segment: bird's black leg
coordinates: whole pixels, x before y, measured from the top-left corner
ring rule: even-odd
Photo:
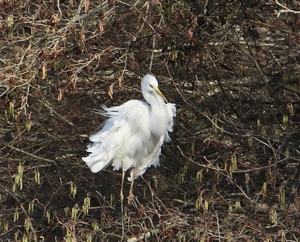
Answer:
[[[135,170],[134,168],[131,172],[131,180],[132,178],[131,182],[129,194],[128,199],[128,204],[129,204],[133,201],[134,197],[133,192],[133,188],[135,177]]]
[[[121,241],[123,241],[125,236],[124,223],[124,202],[123,204],[124,199],[123,188],[124,183],[125,171],[122,171],[122,176],[121,187],[120,196],[121,206],[121,210],[122,222],[121,220],[122,228],[122,236]]]

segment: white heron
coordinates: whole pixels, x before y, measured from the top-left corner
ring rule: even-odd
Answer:
[[[149,166],[159,166],[159,157],[161,153],[161,147],[164,141],[166,142],[171,141],[168,132],[173,132],[173,119],[176,115],[176,109],[175,104],[169,103],[165,97],[158,88],[158,82],[154,76],[148,74],[143,77],[141,83],[141,87],[143,96],[146,101],[136,100],[131,100],[119,106],[109,108],[103,107],[105,112],[98,112],[107,117],[108,117],[101,130],[89,137],[92,143],[88,145],[87,150],[90,154],[83,159],[90,168],[93,173],[95,173],[110,165],[116,170],[122,169],[122,178],[120,195],[122,206],[124,197],[123,192],[124,177],[127,170],[131,170],[129,180],[131,181],[130,192],[129,190],[128,204],[133,200],[133,184],[135,179],[143,174]]]

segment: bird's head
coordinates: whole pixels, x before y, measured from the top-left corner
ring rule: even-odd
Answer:
[[[148,74],[144,76],[141,83],[142,92],[145,99],[150,105],[151,103],[151,99],[156,96],[158,97],[159,95],[165,102],[169,102],[167,100],[158,87],[158,83],[157,79],[153,76],[149,74]]]

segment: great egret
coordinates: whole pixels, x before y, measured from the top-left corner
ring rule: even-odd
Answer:
[[[129,204],[133,198],[133,184],[135,179],[143,174],[151,166],[159,166],[159,157],[161,153],[161,147],[164,141],[168,142],[170,139],[168,132],[173,132],[173,119],[176,115],[176,109],[175,104],[168,103],[165,97],[158,88],[158,82],[154,76],[148,74],[143,77],[141,83],[141,87],[143,96],[146,101],[136,100],[131,100],[119,106],[109,108],[103,107],[105,112],[98,112],[108,118],[102,129],[88,138],[92,143],[88,145],[87,150],[90,154],[83,159],[90,168],[93,173],[95,173],[110,165],[116,170],[122,169],[122,178],[120,195],[122,206],[124,197],[123,192],[124,177],[127,170],[131,169],[130,177],[128,179],[131,183],[128,200]]]

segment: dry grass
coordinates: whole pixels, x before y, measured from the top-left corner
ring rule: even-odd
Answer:
[[[52,1],[42,0],[21,2],[13,1],[1,1],[0,36],[0,115],[0,163],[0,241],[119,241],[121,237],[121,223],[119,193],[121,174],[107,169],[98,174],[92,174],[82,161],[89,136],[104,119],[90,111],[103,105],[117,105],[133,98],[142,98],[139,89],[140,79],[145,73],[152,72],[159,80],[161,88],[171,102],[177,103],[178,113],[171,143],[163,147],[160,169],[149,169],[142,179],[137,181],[134,190],[137,200],[126,208],[126,229],[127,241],[300,241],[300,234],[299,109],[299,27],[299,13],[290,11],[277,14],[285,7],[298,12],[300,8],[298,1],[285,1],[282,6],[276,1],[146,1]],[[130,184],[125,184],[126,192]]]

